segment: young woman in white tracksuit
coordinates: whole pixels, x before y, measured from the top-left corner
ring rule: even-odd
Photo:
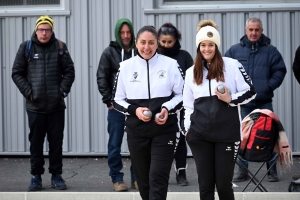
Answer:
[[[151,26],[144,26],[139,31],[136,38],[136,46],[138,51],[138,55],[121,63],[117,77],[114,99],[113,100],[114,108],[126,115],[125,128],[131,158],[139,189],[140,194],[143,200],[162,200],[166,199],[168,187],[168,183],[170,171],[174,155],[176,140],[176,134],[179,130],[177,122],[177,114],[182,107],[183,74],[176,60],[170,58],[156,53],[158,45],[157,41],[158,37],[155,28]],[[149,110],[153,113],[151,117],[146,116],[142,113]],[[158,112],[159,118],[155,120],[155,116]]]
[[[232,180],[235,162],[237,157],[241,138],[241,128],[240,105],[245,104],[254,98],[256,93],[249,77],[246,73],[242,65],[236,60],[230,58],[222,57],[219,51],[220,43],[220,36],[215,23],[211,20],[203,20],[199,23],[196,38],[197,54],[194,66],[188,69],[186,73],[183,95],[183,105],[185,109],[185,119],[184,123],[186,134],[186,139],[190,147],[196,163],[201,200],[213,200],[215,186],[217,189],[218,195],[220,200],[234,200],[234,195],[232,187]],[[221,83],[224,87],[224,93],[218,91],[217,88]]]

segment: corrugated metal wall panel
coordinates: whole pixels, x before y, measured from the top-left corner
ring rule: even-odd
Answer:
[[[292,131],[293,151],[300,151],[300,124],[298,120],[299,120],[300,116],[300,108],[299,104],[300,98],[300,86],[299,84],[293,76],[292,83],[292,94],[293,94],[291,99],[292,101],[292,107],[293,107],[291,115],[292,115],[292,123],[293,121]],[[292,45],[291,43],[292,49],[292,55],[291,53],[292,60],[293,62],[295,55],[295,51],[293,51],[297,49],[300,44],[300,39],[299,35],[300,31],[300,25],[299,27],[300,21],[300,12],[293,12],[295,13],[291,13],[292,17],[291,26],[291,36]]]
[[[26,151],[25,146],[25,136],[24,132],[25,122],[25,113],[23,108],[24,100],[23,96],[19,92],[19,91],[11,80],[11,72],[12,64],[8,59],[11,55],[15,56],[16,54],[15,46],[19,47],[19,44],[24,41],[22,40],[24,32],[22,31],[16,31],[17,27],[23,27],[23,20],[21,17],[9,18],[6,19],[8,23],[5,23],[4,27],[6,32],[4,44],[5,48],[4,57],[5,61],[4,81],[4,93],[7,95],[4,95],[4,107],[6,116],[4,122],[7,126],[7,131],[4,136],[5,146],[5,151],[12,152],[22,152]]]
[[[1,74],[5,74],[4,73],[5,66],[3,66],[4,62],[3,53],[4,55],[4,48],[0,48],[0,152],[3,152],[4,150],[4,119],[6,115],[4,113],[4,98],[2,98],[4,93],[4,76]],[[4,31],[5,33],[3,26],[4,19],[1,19],[0,17],[0,47],[4,47],[3,40],[4,42]]]
[[[98,67],[99,60],[102,52],[105,47],[109,45],[111,33],[114,30],[106,27],[111,27],[110,22],[109,1],[102,1],[94,0],[90,2],[89,8],[90,12],[89,13],[90,24],[89,26],[91,31],[89,31],[89,43],[92,44],[90,48],[89,54],[90,60],[89,66],[90,70],[90,82],[91,116],[91,122],[92,144],[91,152],[100,153],[106,154],[107,145],[108,138],[106,132],[106,118],[107,112],[106,106],[102,102],[102,97],[98,91],[96,79],[96,75]],[[102,20],[107,19],[109,20]]]
[[[70,19],[70,34],[67,36],[71,38],[70,43],[70,52],[73,52],[72,57],[75,64],[75,81],[73,85],[71,93],[68,100],[71,105],[69,107],[71,120],[72,122],[68,135],[70,144],[71,152],[76,153],[85,153],[90,152],[91,135],[90,128],[90,123],[91,119],[90,114],[89,78],[89,49],[88,32],[89,28],[88,13],[88,1],[82,0],[82,1],[71,2],[71,9],[74,14]]]
[[[291,99],[285,97],[292,97],[292,92],[291,81],[293,78],[293,74],[291,68],[292,62],[291,57],[292,53],[291,44],[291,38],[289,32],[284,31],[280,31],[274,22],[280,23],[282,26],[279,28],[282,30],[291,30],[291,24],[286,22],[291,20],[291,15],[287,12],[277,12],[276,14],[272,13],[270,20],[271,27],[269,33],[270,33],[269,37],[271,38],[271,44],[277,47],[280,52],[284,58],[289,58],[284,60],[287,68],[287,73],[285,79],[283,83],[279,88],[275,90],[275,96],[273,105],[275,113],[280,117],[282,123],[285,128],[288,138],[292,138],[292,125],[293,127],[292,115],[291,115],[293,108],[292,109]]]
[[[107,145],[108,135],[106,130],[107,124],[107,108],[102,102],[102,97],[98,91],[96,80],[96,74],[100,57],[103,50],[108,46],[110,41],[115,39],[114,32],[116,20],[123,17],[127,17],[133,22],[135,33],[144,25],[153,25],[158,29],[164,22],[170,22],[177,26],[182,34],[181,46],[195,58],[196,53],[195,40],[197,23],[202,19],[212,19],[216,21],[222,38],[221,52],[224,53],[232,45],[238,42],[244,34],[245,21],[248,17],[257,16],[262,19],[264,27],[264,33],[272,39],[272,43],[282,54],[288,69],[288,73],[281,87],[275,91],[274,108],[281,120],[293,145],[293,152],[300,152],[300,126],[297,121],[300,114],[299,102],[300,98],[299,85],[295,80],[291,68],[295,52],[300,43],[299,33],[300,29],[300,11],[284,12],[237,12],[223,13],[217,12],[203,13],[199,8],[199,12],[148,14],[144,14],[144,9],[153,9],[154,1],[142,0],[105,0],[101,1],[95,0],[70,1],[70,10],[72,11],[70,16],[52,16],[55,21],[55,33],[58,38],[67,43],[71,55],[75,64],[76,78],[70,94],[66,100],[67,107],[66,114],[66,124],[63,151],[68,155],[105,155],[107,151]],[[23,17],[15,17],[11,16],[0,19],[1,35],[0,44],[4,47],[0,49],[1,66],[0,77],[0,101],[1,105],[0,122],[0,154],[29,154],[29,144],[27,137],[29,132],[27,116],[24,106],[24,99],[12,81],[10,76],[15,55],[20,43],[30,38],[37,16]],[[128,154],[126,135],[123,141],[122,154]],[[44,150],[48,150],[46,142]]]

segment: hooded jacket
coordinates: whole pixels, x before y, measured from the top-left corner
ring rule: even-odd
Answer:
[[[115,31],[115,35],[116,41],[111,41],[109,45],[103,52],[100,59],[96,76],[97,78],[98,89],[102,96],[102,100],[104,104],[106,104],[109,108],[112,104],[111,102],[114,83],[115,78],[119,68],[119,63],[132,57],[135,55],[134,50],[135,44],[135,40],[133,27],[131,22],[127,18],[123,18],[116,21]],[[120,31],[123,25],[123,24],[127,24],[130,28],[131,32],[131,38],[132,36],[130,48],[127,52],[123,47],[120,35]]]
[[[65,94],[69,93],[75,78],[74,64],[69,54],[65,43],[63,43],[64,49],[63,55],[59,55],[59,45],[54,33],[52,35],[49,41],[44,44],[39,41],[35,32],[34,31],[31,38],[32,42],[30,60],[31,61],[27,61],[25,54],[26,42],[21,44],[16,55],[12,70],[12,78],[18,88],[25,98],[26,100],[26,110],[39,113],[50,113],[56,111],[65,109],[66,107],[64,100]],[[32,100],[29,99],[32,94]]]
[[[273,91],[281,85],[284,79],[286,72],[286,67],[283,59],[280,53],[277,48],[271,45],[271,40],[266,35],[262,34],[260,39],[256,42],[252,42],[247,39],[247,35],[243,36],[238,44],[232,46],[225,54],[226,57],[230,57],[238,60],[242,64],[245,69],[247,73],[251,78],[257,94],[256,98],[244,106],[249,106],[254,107],[263,104],[272,102],[272,99],[274,95]]]
[[[218,82],[214,79],[210,80],[203,78],[203,83],[199,85],[196,84],[194,80],[194,66],[188,69],[186,73],[183,95],[183,105],[185,109],[184,123],[185,129],[194,134],[197,135],[206,140],[214,142],[235,142],[241,140],[241,128],[240,105],[245,104],[254,98],[256,94],[250,78],[245,72],[244,68],[237,60],[229,58],[223,57],[224,65],[224,74],[225,82]],[[225,85],[231,92],[232,101],[228,104],[218,98],[214,91],[219,84]],[[204,64],[207,68],[203,67],[203,77],[207,77],[209,66],[205,61]]]
[[[176,60],[170,58],[156,53],[151,59],[147,60],[144,59],[138,55],[121,63],[120,70],[117,77],[114,100],[114,108],[126,115],[125,129],[128,134],[134,134],[146,137],[152,137],[161,134],[173,132],[178,132],[177,117],[177,113],[182,107],[183,74],[176,61]],[[148,107],[152,113],[152,119],[148,122],[144,122],[138,119],[135,112],[138,107]],[[161,125],[156,124],[154,120],[155,114],[160,112],[164,106],[168,111],[169,115],[165,124]]]
[[[299,46],[296,51],[294,60],[293,65],[293,71],[294,75],[298,82],[299,84],[300,82],[300,46]]]

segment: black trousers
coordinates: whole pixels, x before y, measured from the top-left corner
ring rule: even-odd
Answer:
[[[203,139],[189,131],[186,137],[189,146],[190,146],[196,165],[198,175],[198,179],[200,195],[200,200],[214,200],[214,190],[216,185],[218,195],[220,200],[234,200],[234,193],[232,187],[232,180],[234,171],[234,167],[237,156],[237,153],[239,149],[239,141],[230,143],[215,142],[211,142]]]
[[[176,150],[175,155],[176,169],[182,168],[186,168],[187,149],[186,141],[185,136],[181,133],[179,133],[179,140]]]
[[[27,111],[29,122],[30,134],[29,132],[30,150],[31,158],[30,156],[31,170],[31,175],[39,174],[43,174],[45,170],[44,167],[45,162],[43,152],[44,140],[47,133],[47,138],[49,145],[49,173],[55,173],[62,174],[62,147],[63,141],[64,121],[65,115],[63,110],[47,114],[43,114]]]
[[[171,133],[161,134],[151,138],[142,137],[137,135],[127,134],[128,145],[134,171],[138,185],[140,194],[143,200],[164,200],[167,198],[168,184],[169,178],[172,162],[174,158],[174,152],[176,140],[176,133]]]

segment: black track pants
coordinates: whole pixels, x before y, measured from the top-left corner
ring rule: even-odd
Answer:
[[[186,141],[185,136],[181,133],[179,133],[179,139],[180,137],[176,150],[175,155],[176,169],[182,168],[186,168],[187,149]]]
[[[140,194],[143,200],[165,200],[167,196],[169,178],[172,162],[174,158],[174,152],[176,140],[176,132],[172,133],[168,133],[155,136],[156,137],[148,138],[130,134],[127,134],[128,145],[134,171],[138,185]]]
[[[230,143],[212,142],[202,139],[198,136],[194,134],[189,132],[186,137],[189,146],[190,146],[197,168],[200,197],[201,200],[214,200],[214,190],[216,185],[218,195],[220,200],[234,200],[234,195],[232,187],[232,180],[234,171],[234,167],[236,159],[239,146],[239,141],[235,146],[234,142]]]
[[[31,158],[30,156],[31,170],[31,175],[40,174],[44,174],[44,167],[43,167],[45,163],[43,154],[43,150],[45,137],[47,134],[47,138],[49,145],[49,173],[55,173],[62,174],[62,148],[63,142],[64,120],[64,110],[47,114],[43,114],[31,112],[27,111],[29,122],[30,134],[29,132],[30,150]]]

